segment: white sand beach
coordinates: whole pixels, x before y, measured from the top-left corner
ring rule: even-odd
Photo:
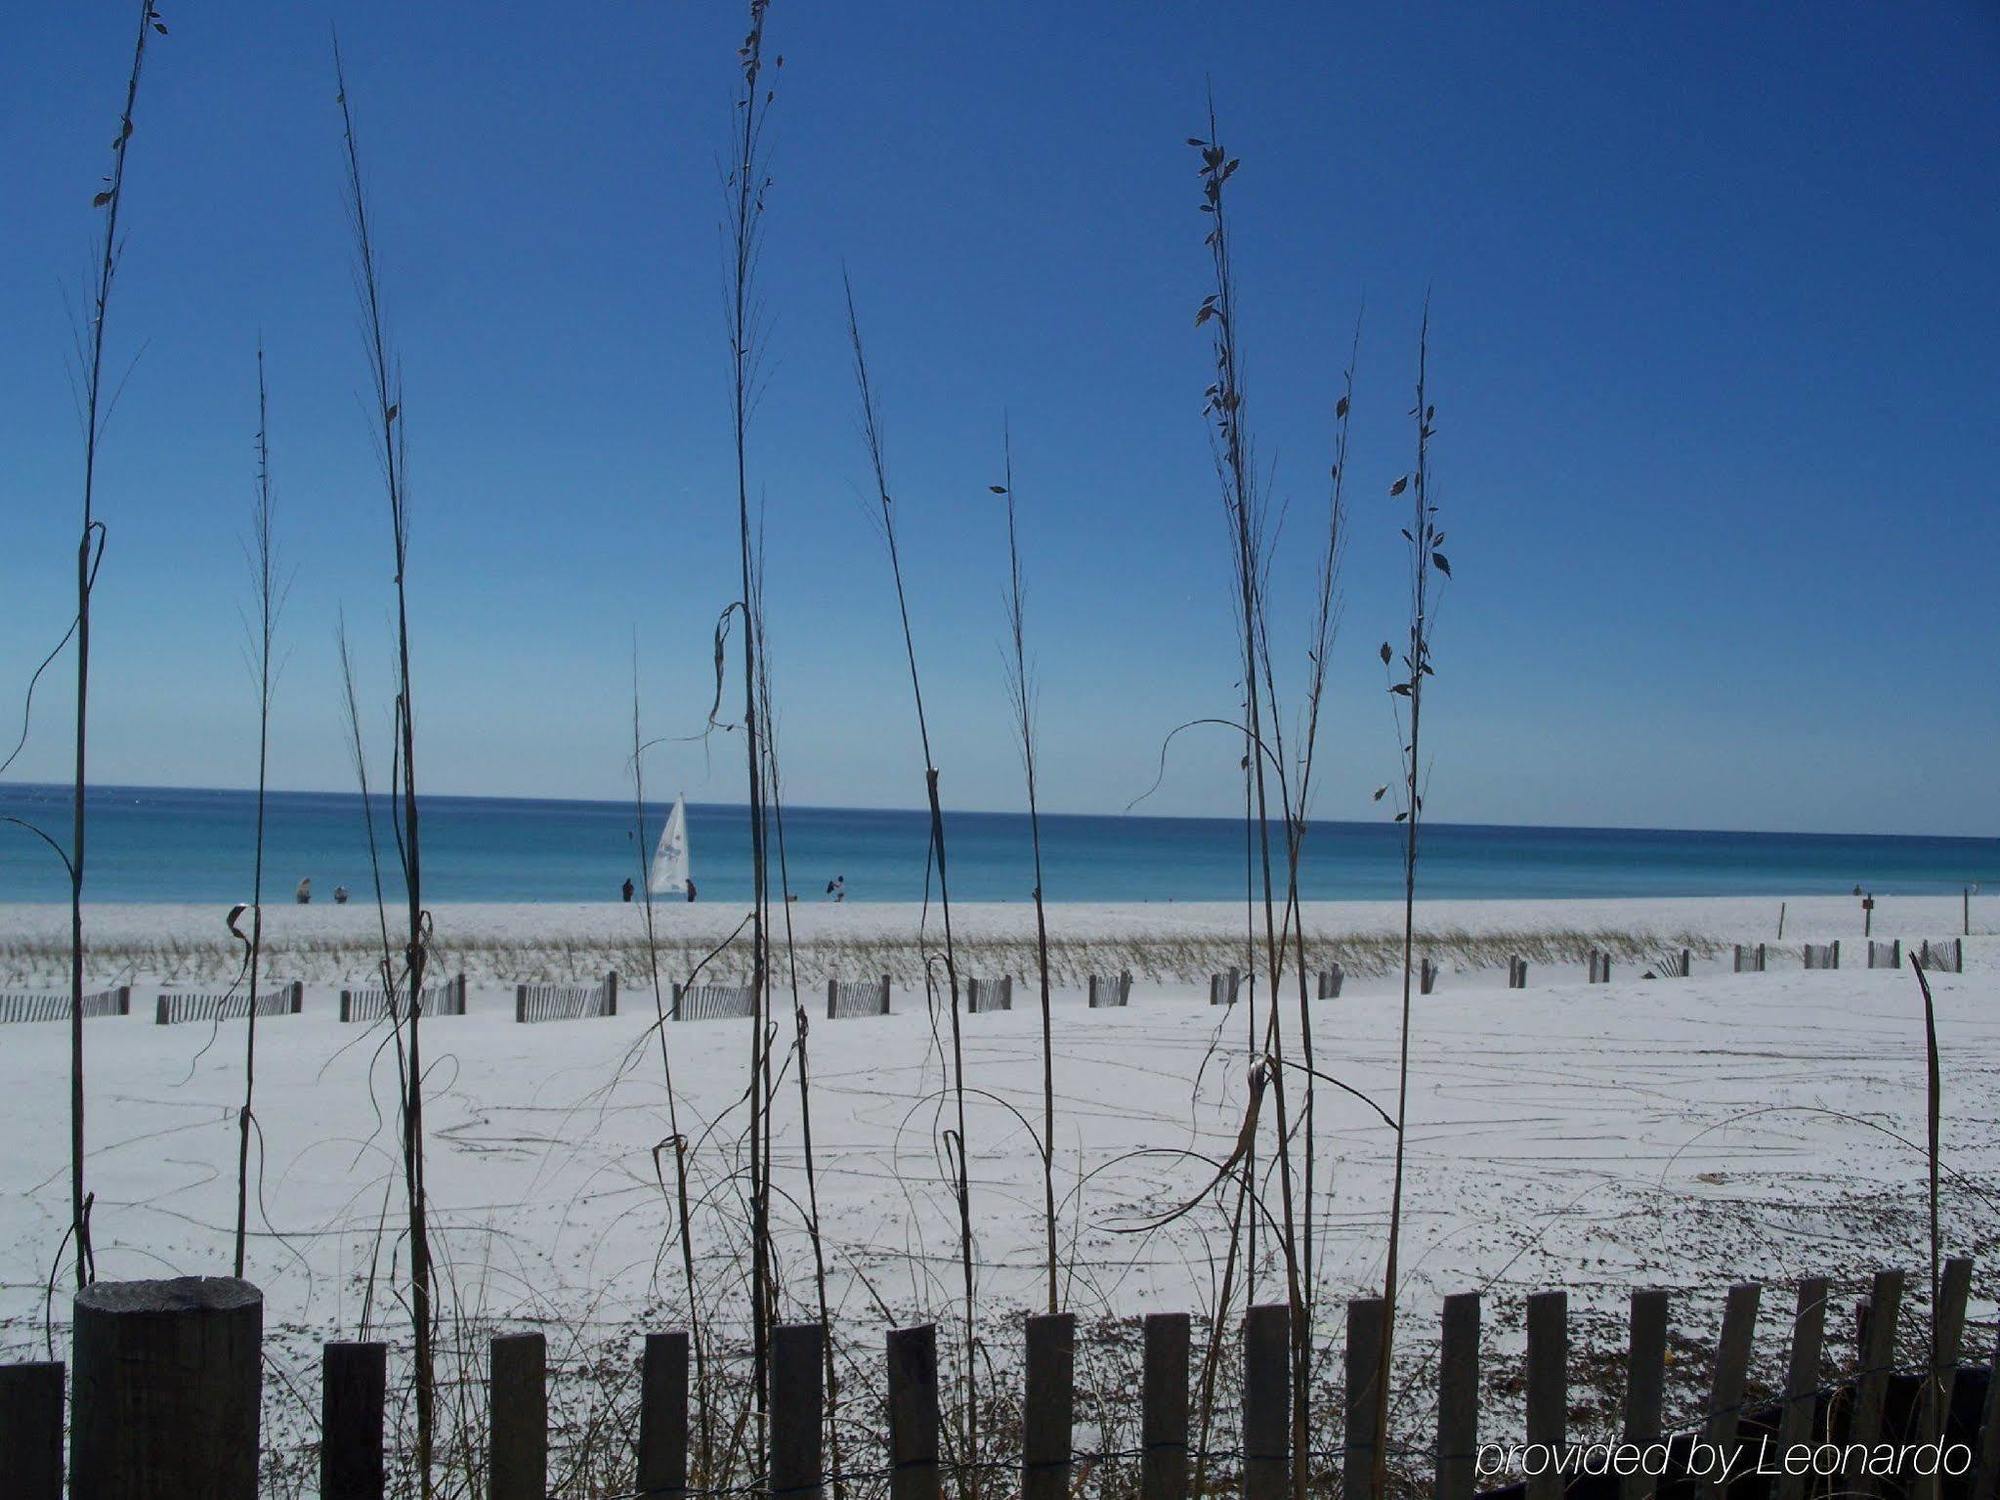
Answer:
[[[1413,1033],[1406,1349],[1431,1337],[1442,1294],[1484,1288],[1491,1348],[1518,1348],[1522,1295],[1565,1284],[1583,1341],[1615,1346],[1628,1291],[1642,1284],[1674,1287],[1676,1330],[1706,1342],[1730,1281],[1832,1273],[1848,1300],[1873,1266],[1926,1263],[1922,998],[1910,969],[1867,970],[1857,903],[1841,897],[1787,900],[1785,943],[1775,942],[1778,900],[1749,900],[1425,903],[1421,930],[1509,942],[1597,933],[1700,949],[1692,978],[1651,980],[1621,957],[1609,985],[1585,985],[1582,958],[1535,962],[1522,992],[1487,966],[1446,962],[1436,993],[1417,1001]],[[673,1122],[689,1145],[703,1288],[725,1312],[741,1303],[737,1185],[749,1027],[741,1020],[657,1025],[650,984],[628,971],[618,1016],[518,1026],[500,970],[511,953],[591,969],[632,942],[635,907],[443,907],[437,940],[468,969],[469,1013],[426,1024],[428,1182],[452,1306],[474,1327],[545,1326],[554,1364],[574,1376],[676,1318],[683,1296],[670,1238]],[[1250,1054],[1247,1010],[1211,1008],[1201,979],[1156,977],[1240,929],[1242,909],[1219,906],[1051,907],[1054,932],[1081,953],[1140,953],[1129,1009],[1090,1011],[1070,980],[1054,1001],[1057,1179],[1070,1301],[1086,1319],[1211,1306],[1226,1219],[1211,1205],[1153,1232],[1130,1232],[1200,1191],[1240,1126]],[[273,908],[268,977],[305,981],[303,1013],[260,1021],[251,1279],[266,1285],[272,1354],[306,1389],[320,1339],[399,1333],[388,1271],[396,1256],[395,1063],[387,1025],[340,1025],[334,995],[376,923],[372,908]],[[891,1016],[826,1022],[822,997],[805,988],[817,1183],[836,1317],[858,1360],[871,1365],[885,1319],[950,1319],[958,1235],[944,1164],[946,1021],[899,979]],[[93,1228],[99,1275],[140,1277],[228,1270],[245,1023],[154,1025],[158,972],[98,965],[92,979],[137,984],[132,1015],[86,1022]],[[1017,982],[1013,1012],[963,1017],[980,1301],[995,1344],[1041,1294],[1040,1029],[1032,987]],[[67,1315],[44,1291],[67,1225],[68,1027],[44,1022],[5,1027],[0,1096],[12,1149],[0,1166],[0,1358],[33,1358]],[[1970,938],[1964,975],[1937,975],[1946,1249],[1980,1256],[1974,1316],[1993,1316],[2000,1226],[2000,1016],[1990,997],[2000,938]],[[1366,1104],[1323,1086],[1317,1099],[1314,1282],[1327,1306],[1328,1376],[1335,1374],[1339,1301],[1380,1285],[1392,1134]],[[1310,1009],[1317,1064],[1369,1099],[1393,1109],[1398,983],[1375,971]],[[789,1299],[811,1292],[797,1056],[789,1053],[776,1098],[778,1245]],[[916,951],[914,907],[815,904],[794,910],[796,936],[815,962]],[[222,926],[217,912],[165,906],[92,909],[88,928],[99,953],[172,955],[194,969]],[[1947,940],[1959,927],[1958,898],[1888,898],[1874,912],[1877,936]],[[1392,930],[1390,905],[1311,907],[1315,953]],[[1032,933],[1031,907],[956,909],[968,949],[996,953]],[[662,942],[673,952],[725,938],[740,914],[719,906],[661,908]],[[0,909],[0,941],[16,966],[60,934],[58,908]],[[1790,1297],[1772,1293],[1757,1368],[1774,1378]],[[1839,971],[1802,971],[1798,940],[1846,944]],[[1726,944],[1767,942],[1768,972],[1731,974]],[[1269,1234],[1255,1295],[1282,1295]],[[1974,903],[1974,931],[1995,929],[2000,901]],[[309,1424],[274,1412],[278,1450]],[[789,1003],[781,1006],[778,1051],[794,1043]],[[1296,1050],[1297,998],[1283,1012]]]

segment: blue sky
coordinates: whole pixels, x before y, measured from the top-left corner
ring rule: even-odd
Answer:
[[[1991,6],[810,6],[775,0],[768,44],[781,54],[763,290],[772,328],[752,468],[767,509],[771,616],[788,790],[797,802],[915,806],[923,791],[885,557],[870,520],[839,292],[852,272],[879,381],[946,802],[1005,810],[1021,800],[1001,669],[1000,426],[1012,421],[1050,806],[1111,812],[1150,785],[1165,732],[1233,702],[1227,555],[1202,424],[1204,258],[1191,151],[1211,83],[1229,148],[1251,424],[1287,517],[1273,585],[1285,659],[1300,665],[1334,394],[1361,316],[1345,601],[1317,810],[1364,818],[1397,753],[1374,650],[1402,619],[1401,514],[1384,490],[1407,463],[1416,323],[1431,290],[1437,469],[1454,567],[1428,710],[1433,816],[1452,820],[1995,834],[2000,450],[2000,22]],[[280,786],[350,786],[331,631],[344,606],[374,703],[388,703],[389,537],[366,436],[327,21],[341,28],[404,375],[414,497],[413,620],[423,775],[439,792],[621,796],[635,629],[649,730],[692,733],[707,707],[711,622],[733,594],[734,526],[718,220],[739,8],[706,5],[169,4],[140,98],[111,345],[133,369],[110,431],[98,498],[111,537],[96,604],[94,775],[109,782],[240,785],[254,779],[254,703],[242,653],[256,338],[267,342],[282,544],[294,567],[272,757]],[[1,52],[0,433],[0,674],[9,704],[67,620],[79,472],[67,309],[82,297],[129,39],[125,5],[31,7]],[[1148,811],[1220,814],[1238,803],[1234,747],[1182,739]],[[699,798],[741,796],[736,745],[664,752],[650,778]],[[17,778],[65,775],[67,698],[45,687]]]

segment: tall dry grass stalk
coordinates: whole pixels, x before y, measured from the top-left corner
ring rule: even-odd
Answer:
[[[256,440],[256,491],[249,548],[255,618],[250,624],[252,665],[258,690],[258,760],[248,966],[249,1000],[245,1053],[244,1100],[239,1117],[239,1162],[234,1273],[240,1279],[245,1270],[250,1139],[252,1134],[258,999],[263,941],[261,898],[264,864],[270,709],[275,684],[273,655],[277,621],[287,590],[279,575],[269,451],[268,404],[262,341],[257,350],[258,426]]]
[[[775,91],[763,83],[765,29],[768,0],[749,0],[749,27],[738,54],[741,78],[727,179],[728,211],[725,234],[730,257],[729,312],[732,426],[734,445],[741,592],[743,704],[752,872],[751,947],[753,1006],[749,1087],[751,1282],[755,1409],[761,1414],[767,1401],[769,1344],[776,1299],[770,1228],[770,1046],[769,875],[767,857],[765,762],[759,715],[758,633],[751,616],[756,567],[748,479],[749,425],[756,392],[762,326],[757,304],[756,277],[768,179],[764,170],[763,125]]]
[[[119,228],[136,103],[149,37],[167,30],[151,0],[142,0],[118,136],[112,143],[112,167],[92,205],[105,213],[86,327],[77,330],[83,446],[82,511],[76,569],[77,605],[74,626],[76,652],[74,757],[71,843],[64,857],[70,880],[70,930],[71,1034],[70,1121],[72,1218],[69,1233],[75,1249],[75,1280],[79,1289],[95,1279],[89,1219],[91,1200],[85,1185],[85,1078],[83,1012],[85,949],[82,906],[86,866],[86,789],[92,593],[106,531],[95,510],[97,466],[101,442],[115,397],[106,384],[106,336],[111,298],[122,249]]]
[[[431,1494],[435,1427],[435,1393],[432,1263],[425,1196],[421,1038],[421,1003],[431,922],[422,902],[421,834],[408,603],[409,505],[400,370],[390,351],[377,262],[344,69],[336,39],[334,61],[345,156],[347,203],[355,239],[356,275],[370,383],[371,419],[387,500],[394,567],[396,694],[392,819],[405,891],[406,923],[400,980],[408,1002],[397,1005],[397,976],[384,973],[392,1022],[406,1039],[402,1052],[402,1157],[408,1225],[409,1308],[412,1331],[417,1438],[416,1466],[420,1494]]]
[[[1437,577],[1450,578],[1450,563],[1441,549],[1446,535],[1437,525],[1428,452],[1436,411],[1429,401],[1427,364],[1429,310],[1427,301],[1420,329],[1414,415],[1418,424],[1415,467],[1390,485],[1390,497],[1411,496],[1411,522],[1403,531],[1409,554],[1410,610],[1407,641],[1400,657],[1386,641],[1379,652],[1386,671],[1393,673],[1398,660],[1403,671],[1389,685],[1390,693],[1408,705],[1397,704],[1397,724],[1402,733],[1403,806],[1395,818],[1404,825],[1404,913],[1394,1161],[1389,1231],[1384,1263],[1383,1328],[1375,1392],[1374,1435],[1376,1445],[1371,1484],[1376,1500],[1386,1495],[1388,1427],[1404,1191],[1415,928],[1414,902],[1426,780],[1421,759],[1421,717],[1426,679],[1434,675],[1431,648]]]
[[[977,1494],[978,1453],[977,1358],[973,1247],[971,1222],[965,1081],[956,952],[950,900],[945,824],[941,806],[938,770],[932,749],[897,534],[895,508],[889,489],[883,428],[867,362],[850,280],[842,273],[854,370],[861,407],[862,426],[897,600],[925,774],[930,823],[929,865],[936,871],[944,941],[944,961],[952,1056],[951,1085],[956,1111],[956,1129],[945,1133],[946,1156],[955,1160],[954,1185],[959,1217],[964,1339],[961,1379],[961,1425],[967,1452],[960,1483],[966,1493]],[[933,1016],[937,1013],[937,991],[931,963],[925,963],[926,1001]],[[927,919],[929,886],[927,869],[925,913]]]
[[[1009,691],[1024,768],[1034,870],[1033,898],[1036,916],[1036,946],[1042,1039],[1043,1118],[1040,1147],[1043,1170],[1048,1312],[1060,1311],[1058,1234],[1054,1179],[1054,1139],[1055,1119],[1051,1009],[1051,983],[1038,800],[1037,749],[1034,725],[1035,689],[1025,644],[1025,592],[1019,547],[1010,432],[1003,432],[1003,483],[989,486],[991,492],[1004,498],[1008,539],[1007,664]]]

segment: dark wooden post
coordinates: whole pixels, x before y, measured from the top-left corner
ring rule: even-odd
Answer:
[[[880,1013],[885,1016],[891,1014],[891,975],[883,974],[880,981],[881,989],[881,1006]]]
[[[1761,1291],[1756,1283],[1733,1284],[1728,1294],[1717,1349],[1704,1436],[1725,1459],[1736,1449],[1743,1396]],[[1704,1493],[1720,1497],[1726,1487],[1712,1482],[1703,1486]]]
[[[1475,1492],[1479,1387],[1480,1299],[1478,1292],[1448,1295],[1444,1301],[1442,1342],[1440,1353],[1438,1446],[1435,1500],[1470,1500]]]
[[[345,1023],[350,1022],[351,1016],[352,990],[344,988],[339,991],[338,1006],[338,1018],[340,1022]]]
[[[96,1283],[77,1292],[74,1301],[74,1381],[71,1430],[71,1492],[76,1500],[254,1500],[257,1496],[263,1295],[254,1285],[236,1278],[180,1278],[171,1280]]]
[[[1144,1324],[1141,1486],[1142,1500],[1188,1500],[1189,1365],[1190,1319],[1186,1313],[1148,1314]]]
[[[38,1362],[0,1366],[0,1493],[18,1500],[62,1500],[65,1366],[60,1362]]]
[[[526,1019],[528,986],[524,983],[516,984],[516,1012],[515,1019],[517,1023],[524,1023]]]
[[[291,1002],[290,1007],[292,1013],[297,1014],[302,1013],[303,1001],[303,981],[294,981],[290,987]]]
[[[819,1323],[780,1324],[772,1333],[770,1382],[771,1388],[768,1469],[772,1500],[798,1497],[802,1500],[818,1500],[824,1493],[822,1446],[823,1422],[823,1329]]]
[[[161,994],[157,997],[155,1021],[157,1025],[169,1025],[169,1003],[166,994]]]
[[[1881,1432],[1888,1388],[1894,1357],[1894,1344],[1903,1279],[1900,1270],[1881,1270],[1874,1275],[1860,1355],[1851,1428],[1845,1442],[1873,1446]]]
[[[547,1500],[547,1419],[545,1338],[540,1332],[498,1336],[490,1343],[489,1473],[488,1500]]]
[[[1347,1305],[1347,1336],[1345,1354],[1345,1408],[1342,1469],[1346,1495],[1357,1497],[1368,1495],[1372,1480],[1376,1450],[1374,1421],[1384,1321],[1384,1303],[1380,1297],[1350,1299]]]
[[[1071,1473],[1074,1390],[1075,1315],[1066,1313],[1029,1316],[1026,1328],[1025,1386],[1023,1410],[1022,1500],[1068,1500]]]
[[[679,1500],[687,1487],[688,1382],[690,1344],[687,1332],[647,1334],[644,1347],[636,1484],[638,1492],[650,1500]]]
[[[2000,1491],[2000,1335],[1996,1335],[1995,1349],[1988,1367],[1988,1381],[1984,1405],[1978,1461],[1972,1495],[1974,1500],[1995,1500],[1996,1493]]]
[[[1544,1448],[1549,1458],[1541,1472],[1527,1477],[1526,1490],[1528,1500],[1561,1500],[1565,1484],[1553,1461],[1567,1440],[1567,1295],[1559,1290],[1532,1294],[1527,1301],[1527,1365],[1526,1442]]]
[[[829,977],[826,986],[826,1018],[830,1021],[836,1018],[837,1008],[838,979]]]
[[[609,1016],[616,1015],[619,991],[619,977],[616,969],[607,970],[604,982],[605,1000],[604,1014]]]
[[[320,1500],[381,1500],[385,1493],[384,1424],[388,1346],[378,1342],[333,1342],[323,1345],[320,1474]]]
[[[934,1324],[888,1331],[886,1344],[891,1500],[939,1500],[938,1438],[939,1412]]]
[[[1951,1258],[1944,1263],[1934,1315],[1934,1336],[1928,1376],[1923,1388],[1916,1441],[1924,1443],[1940,1440],[1948,1421],[1959,1363],[1962,1334],[1973,1264],[1969,1258]],[[1936,1500],[1940,1488],[1937,1474],[1917,1475],[1910,1489],[1914,1500]]]
[[[1639,1289],[1631,1294],[1623,1441],[1643,1448],[1658,1440],[1661,1429],[1670,1295],[1663,1289]],[[1649,1500],[1657,1491],[1658,1476],[1636,1472],[1623,1476],[1621,1487],[1622,1500]]]
[[[1826,1278],[1805,1278],[1799,1286],[1786,1384],[1785,1402],[1778,1435],[1781,1453],[1795,1450],[1811,1441],[1816,1412],[1829,1283]],[[1803,1500],[1807,1476],[1788,1472],[1778,1477],[1775,1500]]]
[[[1250,1308],[1244,1319],[1243,1500],[1283,1500],[1289,1493],[1290,1445],[1290,1306],[1275,1304]]]

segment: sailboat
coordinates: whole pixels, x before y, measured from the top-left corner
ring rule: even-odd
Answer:
[[[686,827],[685,798],[680,796],[673,805],[655,850],[649,870],[648,889],[652,895],[686,895],[689,881],[689,848]]]

